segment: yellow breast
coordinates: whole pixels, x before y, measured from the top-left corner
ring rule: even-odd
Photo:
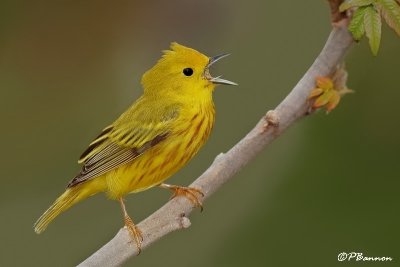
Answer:
[[[211,100],[208,105],[202,105],[198,107],[192,107],[183,110],[177,123],[173,130],[166,139],[147,151],[142,155],[133,161],[107,173],[104,177],[107,185],[108,196],[114,200],[129,193],[142,191],[159,184],[163,182],[186,164],[199,150],[207,140],[211,132],[214,123],[215,115],[214,106]]]

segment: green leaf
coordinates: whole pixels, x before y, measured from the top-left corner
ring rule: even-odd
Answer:
[[[340,5],[339,10],[341,12],[342,12],[348,9],[353,7],[357,7],[366,6],[371,4],[375,2],[377,0],[348,0]]]
[[[369,42],[371,50],[373,55],[377,55],[379,49],[381,37],[381,18],[377,10],[372,6],[368,6],[365,11],[364,22],[365,31],[366,35],[369,39]]]
[[[365,10],[366,12],[367,7],[359,7],[354,13],[350,23],[348,29],[352,34],[354,39],[357,41],[359,41],[365,33],[364,22]]]
[[[385,20],[388,25],[400,36],[400,7],[395,0],[378,0],[377,5],[382,16]]]

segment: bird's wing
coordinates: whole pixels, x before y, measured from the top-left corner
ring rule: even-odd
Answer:
[[[75,178],[70,181],[67,187],[72,187],[83,182],[97,177],[133,160],[144,153],[150,148],[165,140],[170,132],[171,126],[179,115],[179,106],[170,106],[153,110],[143,110],[138,103],[122,115],[115,123],[104,129],[100,135],[95,139],[83,153],[78,162],[83,164],[81,171]]]

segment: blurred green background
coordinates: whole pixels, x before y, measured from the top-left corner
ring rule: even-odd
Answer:
[[[39,236],[33,232],[32,224],[64,189],[67,183],[78,171],[77,158],[102,128],[111,122],[141,94],[140,77],[160,56],[160,50],[167,49],[172,40],[194,48],[210,56],[225,52],[233,54],[213,68],[212,73],[240,83],[238,87],[221,86],[214,92],[218,118],[211,139],[194,160],[169,181],[175,184],[188,185],[208,167],[218,153],[226,151],[245,135],[266,111],[275,107],[293,87],[313,61],[324,44],[330,30],[329,11],[326,1],[213,1],[170,0],[166,1],[7,1],[0,3],[0,49],[1,125],[0,266],[71,266],[80,262],[114,236],[123,223],[119,204],[98,195],[79,204],[55,220],[44,234]],[[370,266],[393,266],[400,261],[399,209],[400,95],[400,39],[384,25],[382,46],[378,57],[372,57],[365,40],[353,47],[347,58],[349,86],[357,92],[347,96],[330,115],[320,112],[298,123],[272,144],[253,162],[205,203],[205,211],[192,213],[192,227],[168,236],[125,265],[134,266],[359,266],[356,262],[337,262],[338,252],[361,252],[368,256],[389,256],[394,258],[394,263],[375,263]],[[138,222],[153,212],[169,198],[169,192],[157,188],[127,197],[127,206],[132,217]]]

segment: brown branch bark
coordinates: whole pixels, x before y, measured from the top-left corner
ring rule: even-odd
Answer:
[[[308,114],[309,106],[307,99],[311,89],[315,87],[315,76],[328,76],[334,71],[338,63],[342,61],[345,54],[353,42],[352,37],[347,30],[346,23],[335,24],[324,47],[315,61],[299,82],[274,111],[268,112],[246,136],[226,153],[218,155],[211,166],[189,186],[201,189],[206,199],[219,189],[222,185],[230,179],[242,168],[246,165],[272,141],[297,120]],[[173,231],[189,227],[190,223],[188,216],[194,208],[191,202],[182,196],[171,200],[147,218],[138,224],[143,234],[144,239],[141,249],[145,249],[162,237]],[[78,266],[118,266],[137,254],[137,249],[134,243],[130,242],[130,237],[126,229],[122,227],[115,237]]]

